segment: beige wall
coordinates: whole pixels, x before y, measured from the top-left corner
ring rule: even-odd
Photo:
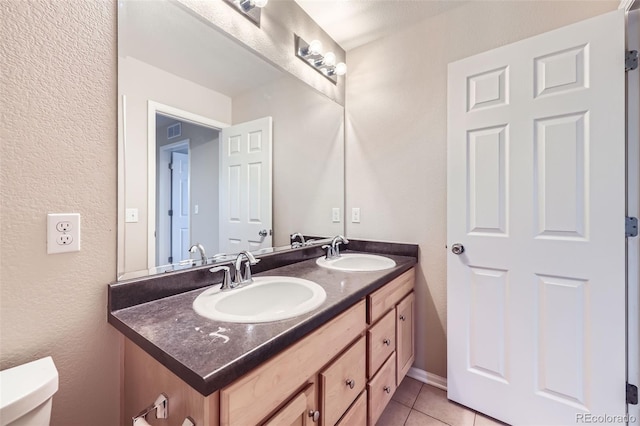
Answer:
[[[352,207],[361,208],[361,224],[346,223],[348,237],[414,242],[420,244],[420,263],[417,279],[416,367],[446,378],[446,129],[447,63],[617,8],[618,1],[590,1],[480,1],[470,3],[414,25],[392,35],[348,52],[348,74],[346,100],[346,172],[347,218]]]
[[[116,235],[116,3],[111,1],[0,1],[1,99],[2,106],[1,161],[0,316],[0,368],[7,368],[51,354],[59,371],[60,387],[53,404],[53,426],[86,424],[112,426],[118,424],[120,340],[117,332],[106,322],[107,284],[115,279]],[[46,255],[46,214],[50,213],[79,212],[81,216],[81,251],[76,253]]]

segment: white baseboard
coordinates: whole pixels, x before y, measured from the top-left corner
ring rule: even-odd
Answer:
[[[447,379],[442,377],[425,371],[414,367],[411,367],[406,375],[419,381],[441,389],[447,391]]]

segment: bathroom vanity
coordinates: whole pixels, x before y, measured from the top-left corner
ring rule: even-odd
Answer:
[[[413,324],[415,267],[418,246],[364,243],[353,242],[349,248],[373,249],[396,262],[393,268],[372,272],[348,272],[326,269],[317,265],[316,260],[322,253],[317,246],[265,257],[255,270],[256,276],[294,276],[314,281],[324,287],[328,297],[320,307],[308,313],[287,320],[250,324],[216,322],[197,315],[190,305],[214,280],[207,268],[111,285],[109,322],[125,335],[123,381],[122,424],[131,424],[131,419],[163,393],[169,398],[169,420],[154,420],[152,416],[148,418],[151,424],[180,424],[188,416],[198,425],[314,424],[333,425],[375,424],[414,359]],[[206,277],[211,281],[204,285],[184,282],[198,276]],[[163,296],[170,292],[175,294],[150,300],[153,286]],[[179,293],[180,285],[187,290]]]

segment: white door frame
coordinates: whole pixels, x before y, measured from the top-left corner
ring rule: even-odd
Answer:
[[[148,158],[147,169],[148,167],[147,185],[148,189],[147,212],[148,210],[147,219],[148,226],[147,235],[147,267],[150,269],[156,267],[156,240],[155,236],[156,224],[156,214],[155,210],[156,202],[156,113],[167,115],[182,121],[220,130],[231,125],[231,124],[222,122],[184,110],[149,100],[148,103],[148,118],[147,141],[148,149],[147,154]]]

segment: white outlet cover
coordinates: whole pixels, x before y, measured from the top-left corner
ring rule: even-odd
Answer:
[[[61,214],[47,214],[47,254],[53,254],[80,251],[80,213],[65,213]],[[71,225],[69,231],[59,231],[60,226],[58,225],[62,222],[67,222]],[[72,241],[68,244],[61,244],[60,241],[67,241],[69,238],[59,238],[63,236],[69,236]]]

